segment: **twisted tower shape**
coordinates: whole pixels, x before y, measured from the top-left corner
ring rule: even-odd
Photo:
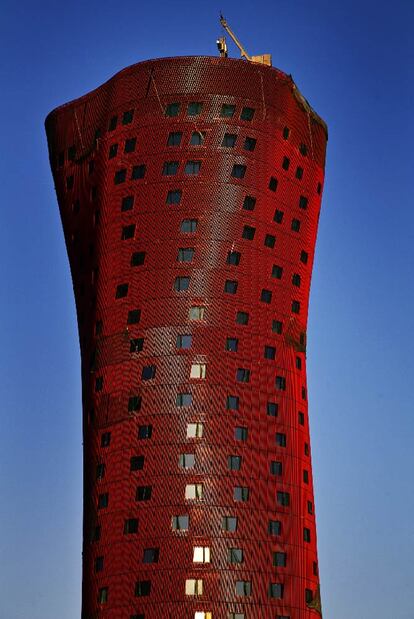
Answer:
[[[50,155],[75,292],[82,363],[84,463],[83,619],[316,619],[320,614],[319,582],[308,418],[305,350],[309,291],[324,173],[327,127],[301,96],[291,78],[277,69],[238,60],[207,57],[185,57],[146,61],[125,69],[94,91],[49,113],[46,124]]]

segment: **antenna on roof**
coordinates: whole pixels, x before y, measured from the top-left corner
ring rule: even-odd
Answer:
[[[227,22],[220,12],[220,23],[223,28],[229,35],[235,44],[239,48],[241,55],[241,57],[245,59],[250,62],[267,65],[268,66],[272,65],[271,54],[266,54],[251,56],[248,54],[238,39],[229,26]],[[228,55],[226,40],[224,36],[217,39],[217,46],[219,50],[221,57],[227,57]]]

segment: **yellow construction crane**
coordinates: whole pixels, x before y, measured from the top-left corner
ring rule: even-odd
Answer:
[[[227,22],[224,18],[222,14],[220,14],[220,22],[225,31],[226,31],[239,49],[241,54],[242,59],[244,57],[247,61],[255,63],[262,64],[269,66],[272,66],[271,54],[265,54],[253,56],[248,55],[246,51],[238,39],[229,26]],[[224,36],[217,39],[217,46],[219,50],[221,57],[228,57],[227,44]]]

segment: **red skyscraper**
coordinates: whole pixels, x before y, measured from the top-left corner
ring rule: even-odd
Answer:
[[[300,94],[290,77],[274,68],[240,60],[208,57],[184,57],[142,62],[122,71],[96,90],[51,112],[46,122],[50,154],[75,291],[82,362],[84,458],[83,619],[317,619],[320,610],[316,536],[308,419],[305,351],[309,291],[324,173],[327,127]]]

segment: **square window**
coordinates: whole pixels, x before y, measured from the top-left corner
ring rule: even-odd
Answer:
[[[189,310],[189,320],[203,320],[205,317],[205,308],[202,306],[191,306]]]
[[[151,581],[147,580],[143,581],[137,581],[135,585],[135,596],[139,597],[148,596],[150,595],[151,589]]]
[[[131,257],[131,265],[132,267],[141,266],[144,264],[145,260],[146,253],[142,251],[138,252],[134,252]]]
[[[270,304],[272,300],[272,293],[270,290],[262,289],[260,300],[265,303],[266,303]]]
[[[206,377],[206,364],[196,363],[191,365],[190,374],[190,379],[205,379]]]
[[[200,146],[204,143],[205,134],[199,131],[196,131],[192,133],[190,140],[190,145],[193,146]]]
[[[194,252],[195,252],[194,248],[179,248],[177,259],[180,262],[192,262],[194,256]]]
[[[114,177],[114,184],[120,184],[124,182],[125,183],[127,170],[125,168],[116,171]]]
[[[144,549],[143,558],[143,563],[158,563],[159,557],[159,548],[146,548],[148,549]]]
[[[238,368],[236,374],[236,381],[241,382],[249,382],[250,380],[250,370],[249,370],[245,368]]]
[[[239,564],[243,562],[243,550],[240,548],[229,548],[228,551],[228,563],[235,564]]]
[[[182,194],[181,190],[169,190],[167,194],[166,203],[169,204],[178,204],[181,202],[181,198]]]
[[[286,378],[281,376],[276,376],[275,384],[275,388],[278,390],[286,390]]]
[[[227,461],[227,466],[228,470],[234,470],[239,471],[241,467],[241,462],[242,460],[240,456],[233,455],[229,455]]]
[[[141,310],[137,309],[136,309],[128,311],[127,324],[135,324],[139,323],[141,314]]]
[[[235,112],[235,105],[227,104],[223,104],[221,109],[220,116],[223,117],[229,118],[233,117],[233,116]]]
[[[194,468],[195,464],[195,454],[191,453],[181,453],[183,454],[179,454],[179,463],[178,463],[180,468],[189,469]]]
[[[278,404],[274,402],[267,402],[267,415],[273,417],[277,417],[278,415]]]
[[[188,175],[198,175],[200,171],[201,167],[201,161],[187,161],[185,165],[185,174]]]
[[[210,563],[210,558],[211,554],[210,547],[206,546],[197,546],[193,548],[193,562],[196,563]]]
[[[169,117],[175,117],[179,115],[180,109],[180,104],[176,102],[168,104],[167,105],[165,109],[165,115]]]
[[[198,221],[197,219],[184,219],[181,224],[180,229],[181,233],[192,233],[196,232]]]
[[[112,117],[111,118],[108,127],[108,131],[112,131],[116,129],[118,118],[116,115]]]
[[[185,499],[189,500],[200,499],[203,497],[203,484],[189,484],[185,486]]]
[[[273,265],[272,272],[272,277],[278,279],[282,279],[283,269],[281,266],[277,265]]]
[[[277,189],[278,183],[278,181],[275,177],[271,176],[269,182],[269,190],[273,191],[274,193]]]
[[[132,122],[134,114],[134,110],[129,110],[125,112],[124,113],[122,119],[122,124],[124,125],[129,124]]]
[[[241,596],[250,596],[252,588],[251,587],[251,582],[249,581],[240,580],[236,581],[235,589],[236,595]]]
[[[303,176],[303,168],[301,167],[297,167],[296,171],[295,176],[297,179],[301,180]]]
[[[292,303],[291,309],[292,313],[300,314],[300,304],[299,302],[294,300]]]
[[[181,142],[182,136],[182,132],[171,132],[168,137],[167,144],[167,146],[179,146]]]
[[[300,261],[305,264],[307,264],[308,260],[308,253],[306,251],[302,250],[300,256]]]
[[[188,423],[187,425],[187,429],[186,434],[187,438],[202,438],[203,434],[203,424],[199,422],[194,422],[196,423]]]
[[[243,238],[249,240],[253,240],[254,238],[256,229],[253,227],[245,225],[243,228],[242,237]]]
[[[255,207],[256,202],[256,198],[251,196],[247,196],[249,195],[245,196],[243,204],[243,209],[250,211],[253,211]]]
[[[232,395],[228,395],[227,397],[226,406],[227,410],[238,410],[239,406],[239,398],[236,396]]]
[[[178,334],[176,340],[176,347],[179,349],[190,349],[192,344],[192,336],[189,334]]]
[[[136,518],[130,518],[124,521],[124,533],[125,535],[132,534],[136,534],[138,531],[138,519]]]
[[[276,349],[275,347],[266,345],[264,349],[264,358],[267,359],[274,360],[276,355]]]
[[[282,599],[283,597],[284,588],[283,584],[277,583],[270,583],[269,586],[269,597],[271,598]]]
[[[134,196],[130,195],[124,197],[121,202],[121,212],[125,212],[133,209],[134,203]]]
[[[281,533],[281,522],[276,520],[270,520],[268,524],[268,533],[271,535],[279,536]]]
[[[152,490],[152,486],[138,486],[136,490],[136,501],[140,502],[143,501],[147,501],[151,499]]]
[[[136,145],[136,137],[132,138],[128,138],[125,142],[124,152],[126,153],[130,153],[135,151]]]
[[[224,516],[222,519],[222,529],[225,531],[232,532],[236,532],[237,530],[237,517],[229,516]]]
[[[140,455],[138,456],[132,456],[130,459],[130,472],[135,471],[142,470],[144,467],[144,456]]]
[[[248,501],[249,497],[249,488],[247,487],[235,486],[237,487],[234,487],[233,497],[235,501],[239,501],[244,502]]]
[[[146,171],[146,167],[145,164],[141,164],[133,167],[132,172],[131,178],[132,180],[143,179],[145,176]]]
[[[118,149],[118,144],[116,143],[111,145],[110,146],[109,150],[108,159],[110,159],[116,157]]]
[[[272,332],[276,333],[277,334],[281,334],[283,329],[283,324],[281,321],[277,320],[273,320],[272,323]]]
[[[285,552],[282,552],[278,551],[273,553],[273,566],[282,567],[286,567],[287,563],[287,556]]]
[[[291,230],[297,232],[301,231],[300,230],[300,224],[301,222],[297,219],[292,219],[291,226]]]
[[[152,435],[152,425],[140,425],[138,429],[138,439],[142,440],[146,440],[151,439]]]
[[[126,282],[125,284],[121,284],[117,286],[115,296],[116,299],[124,298],[127,296],[128,292],[128,285]]]
[[[110,444],[111,437],[111,433],[110,432],[106,432],[101,435],[101,447],[108,447]]]
[[[247,441],[248,435],[248,428],[246,427],[238,427],[238,426],[234,428],[234,436],[235,440],[243,441]]]
[[[226,350],[232,352],[237,352],[238,346],[238,339],[236,338],[227,338],[226,341]]]
[[[190,116],[196,116],[200,114],[202,110],[203,104],[200,102],[190,102],[188,105],[187,111],[187,115]]]
[[[276,496],[278,504],[286,507],[290,505],[290,497],[289,493],[281,491],[277,491],[277,496]]]
[[[255,111],[255,109],[250,107],[243,107],[241,113],[240,118],[243,120],[250,121],[253,119]]]
[[[181,392],[177,394],[176,399],[176,405],[177,407],[181,407],[190,406],[192,403],[192,393],[187,393]]]
[[[234,251],[229,251],[227,255],[227,258],[226,263],[231,265],[235,265],[237,266],[239,264],[241,255],[240,252]]]
[[[271,475],[280,476],[282,475],[282,462],[278,461],[271,461],[270,464],[270,473]]]
[[[290,160],[289,158],[285,156],[283,159],[282,164],[282,168],[287,171],[289,168],[290,164]]]
[[[304,210],[307,209],[308,203],[308,199],[304,196],[300,196],[299,201],[299,208],[304,209]]]
[[[202,595],[203,591],[203,580],[201,579],[186,579],[185,584],[185,594],[194,596],[198,595]]]
[[[178,161],[171,161],[169,162],[165,162],[164,161],[162,174],[166,176],[169,176],[177,174],[179,163]]]
[[[268,234],[265,237],[264,244],[265,246],[270,248],[274,248],[276,240],[275,236]]]
[[[145,381],[154,379],[156,374],[156,366],[152,365],[147,365],[149,366],[145,366],[142,368],[141,379]]]
[[[129,397],[128,402],[128,412],[131,413],[139,411],[141,407],[142,399],[140,396],[136,395]]]
[[[286,447],[286,434],[282,433],[276,433],[275,439],[276,443],[277,446],[282,447]]]
[[[189,516],[187,515],[177,515],[172,517],[172,530],[185,531],[189,529]]]
[[[134,223],[130,225],[124,226],[122,229],[121,236],[121,240],[127,240],[133,238],[134,238],[135,232],[136,227]]]
[[[247,325],[249,320],[249,315],[247,312],[239,311],[238,311],[236,315],[236,323],[239,324],[243,325]]]
[[[225,281],[224,292],[231,294],[236,294],[238,285],[238,282],[236,281],[231,280],[227,280]]]
[[[244,145],[244,149],[251,152],[255,150],[256,143],[256,139],[250,137],[246,137],[245,140]]]
[[[190,277],[186,276],[177,276],[175,280],[174,285],[174,289],[177,291],[184,291],[188,290],[190,281]]]
[[[225,133],[222,142],[221,146],[223,147],[227,147],[232,148],[235,146],[237,138],[237,134],[233,134]]]
[[[241,164],[234,164],[232,169],[231,176],[235,178],[238,178],[243,179],[245,175],[246,171],[246,166]]]
[[[274,222],[281,224],[283,220],[284,212],[279,210],[276,210],[273,218]]]

